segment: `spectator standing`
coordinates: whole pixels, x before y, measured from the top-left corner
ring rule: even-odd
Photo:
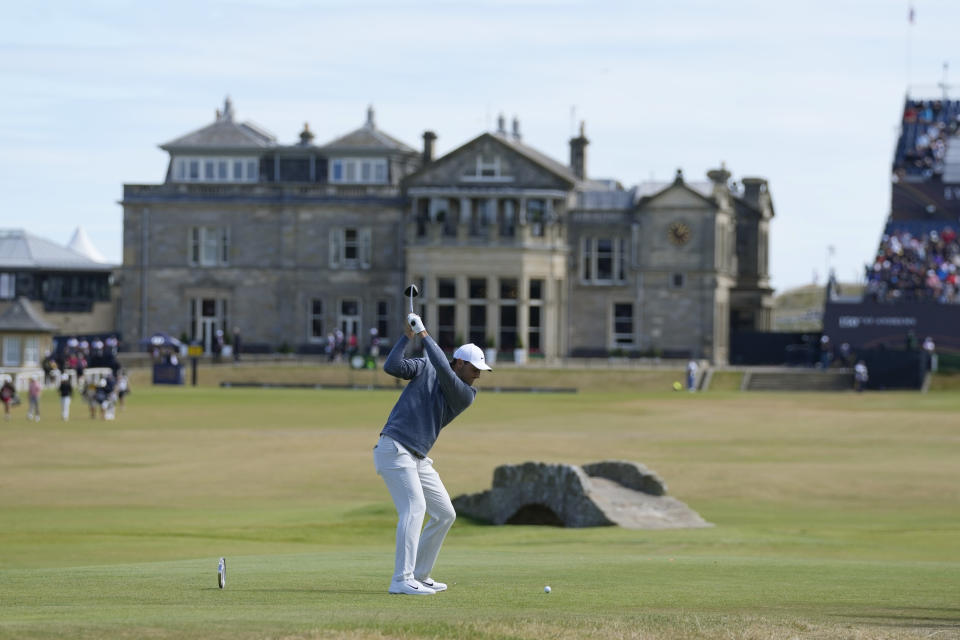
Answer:
[[[61,417],[63,421],[69,421],[70,406],[73,393],[73,387],[69,376],[65,375],[62,376],[59,388],[59,392],[61,403]]]
[[[125,397],[129,392],[129,381],[126,372],[121,369],[118,373],[116,380],[116,390],[118,407],[122,412],[125,402]]]
[[[867,366],[863,360],[857,362],[854,368],[855,384],[855,390],[858,392],[862,392],[865,388],[869,378]]]
[[[112,396],[114,388],[109,377],[103,377],[98,382],[94,394],[96,406],[100,409],[100,414],[102,420],[113,419],[112,402]]]
[[[15,401],[16,396],[16,392],[15,388],[10,380],[6,379],[0,387],[0,399],[4,406],[4,417],[7,422],[10,418],[10,410]]]
[[[828,336],[825,334],[820,337],[820,362],[821,368],[826,369],[830,367],[833,357],[833,349],[832,344]]]
[[[82,394],[88,406],[91,419],[95,419],[97,412],[97,400],[96,396],[97,390],[96,385],[91,381],[87,381],[84,379],[82,390]]]
[[[348,353],[351,357],[357,353],[358,349],[358,339],[355,333],[351,333],[348,338]]]
[[[56,363],[51,353],[47,352],[41,364],[44,374],[45,385],[52,382],[52,373],[56,368]]]
[[[233,339],[233,359],[236,363],[240,360],[241,340],[241,336],[240,331],[238,327],[234,327],[233,330],[232,341]],[[122,407],[122,401],[121,404]]]
[[[327,336],[326,341],[326,346],[325,351],[327,356],[328,362],[333,362],[335,355],[335,339],[334,335],[331,331]]]
[[[691,358],[687,364],[686,368],[687,380],[687,390],[691,392],[696,392],[696,380],[698,369],[697,361]]]
[[[87,361],[81,352],[76,353],[76,359],[74,363],[74,366],[77,378],[80,379],[83,375],[87,365]]]
[[[214,362],[218,363],[221,362],[221,355],[223,350],[224,340],[223,331],[218,329],[215,333],[212,346],[212,350],[214,358]]]
[[[843,342],[840,347],[840,355],[842,366],[847,367],[851,366],[853,363],[854,355],[851,347],[849,343]]]
[[[40,413],[39,400],[42,389],[38,376],[35,375],[30,378],[28,385],[28,396],[29,402],[27,416],[28,421],[32,420],[36,422],[40,422]]]
[[[922,347],[927,356],[927,369],[935,373],[938,369],[938,359],[935,350],[935,344],[931,336],[927,336],[922,343]]]

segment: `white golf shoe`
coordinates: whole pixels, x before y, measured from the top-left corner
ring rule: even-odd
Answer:
[[[433,589],[428,587],[415,580],[411,580],[403,582],[391,582],[389,589],[389,594],[416,595],[432,595],[437,592]]]
[[[418,579],[418,582],[428,588],[432,589],[436,592],[439,592],[447,590],[447,584],[433,580],[430,576],[422,579]]]

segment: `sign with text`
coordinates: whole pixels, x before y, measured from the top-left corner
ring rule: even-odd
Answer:
[[[892,184],[891,209],[891,220],[896,221],[932,221],[941,220],[955,224],[960,220],[960,184],[936,182],[912,183],[902,182]]]
[[[910,335],[918,346],[928,336],[933,338],[938,352],[960,352],[960,305],[929,302],[895,303],[882,303],[866,301],[854,303],[828,302],[825,309],[823,330],[836,347],[845,342],[854,347],[904,349]]]

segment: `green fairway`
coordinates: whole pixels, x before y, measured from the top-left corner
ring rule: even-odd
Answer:
[[[43,397],[44,422],[27,423],[23,406],[0,429],[0,638],[717,638],[960,638],[960,393],[812,394],[675,393],[479,394],[477,404],[446,429],[431,454],[452,496],[488,489],[495,466],[530,460],[579,464],[606,459],[641,461],[665,478],[670,492],[717,526],[705,530],[639,531],[610,528],[491,527],[460,518],[451,531],[433,575],[451,586],[447,592],[422,599],[387,595],[392,570],[395,514],[385,487],[373,470],[371,449],[397,392],[138,387],[117,421],[91,420],[76,402],[72,422],[60,423],[54,394]],[[228,587],[217,589],[216,569],[219,556],[228,557]]]

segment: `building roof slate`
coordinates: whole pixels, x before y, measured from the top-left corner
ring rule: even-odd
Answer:
[[[26,298],[20,296],[0,315],[0,331],[40,332],[45,333],[52,333],[58,329],[54,326],[48,323],[39,315]]]
[[[331,141],[320,147],[326,152],[355,150],[368,152],[375,151],[417,153],[417,150],[376,128],[371,117],[363,126]]]
[[[47,269],[93,271],[112,271],[113,265],[98,262],[78,252],[20,229],[0,229],[0,268],[19,269]]]
[[[276,137],[256,124],[249,122],[240,123],[235,121],[231,100],[227,97],[222,113],[218,109],[216,119],[212,124],[160,145],[163,150],[170,151],[197,149],[241,150],[270,148],[277,146]]]

